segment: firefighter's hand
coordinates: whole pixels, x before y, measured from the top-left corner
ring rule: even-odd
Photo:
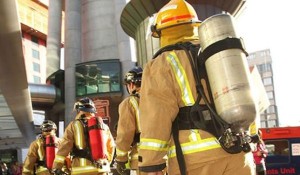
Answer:
[[[126,165],[124,165],[128,162],[118,162],[117,160],[117,165],[116,169],[117,171],[120,175],[124,175],[126,170]]]
[[[65,175],[69,174],[65,172],[60,169],[56,169],[52,170],[52,173],[55,175]]]

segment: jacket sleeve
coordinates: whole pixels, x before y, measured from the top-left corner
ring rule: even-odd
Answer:
[[[64,166],[66,157],[68,156],[71,151],[73,147],[74,141],[74,137],[73,122],[71,122],[65,130],[64,135],[58,147],[58,150],[55,157],[53,164],[53,169],[60,169]]]
[[[106,141],[107,154],[107,158],[110,163],[112,162],[115,150],[115,144],[114,139],[112,135],[108,126],[106,124],[107,143]]]
[[[128,151],[129,151],[134,138],[134,136],[136,132],[136,122],[135,111],[133,107],[130,102],[130,97],[127,97],[127,98],[123,100],[121,104],[119,106],[119,117],[117,130],[116,145],[116,160],[122,162],[127,162],[128,160]]]
[[[177,97],[179,96],[175,87],[174,75],[172,73],[172,69],[164,57],[163,60],[159,57],[147,64],[143,72],[143,78],[140,96],[140,113],[141,135],[139,154],[139,170],[146,172],[162,171],[166,167],[164,156],[166,156],[171,134],[172,121],[175,119],[179,110]]]
[[[35,164],[38,159],[38,155],[37,150],[38,150],[38,146],[36,142],[37,141],[35,141],[31,143],[29,149],[28,148],[28,153],[25,159],[23,166],[23,170],[22,174],[25,175],[30,175],[34,173],[34,168]]]

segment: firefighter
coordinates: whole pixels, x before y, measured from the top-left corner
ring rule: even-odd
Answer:
[[[124,78],[124,84],[126,87],[127,91],[130,95],[122,101],[119,107],[119,117],[117,130],[116,145],[116,154],[117,170],[120,175],[125,174],[126,166],[134,172],[138,170],[138,156],[137,145],[139,141],[140,134],[139,113],[138,104],[139,106],[139,92],[141,84],[142,78],[142,71],[143,71],[141,67],[135,67],[127,72]]]
[[[64,158],[70,153],[72,159],[71,170],[71,174],[94,175],[107,175],[110,171],[110,165],[114,152],[114,148],[115,146],[114,141],[108,126],[102,121],[101,117],[95,117],[96,110],[95,106],[92,100],[86,97],[81,99],[75,103],[74,108],[76,110],[77,114],[74,121],[70,122],[70,123],[65,130],[61,145],[58,150],[53,164],[53,171],[57,174],[61,174],[61,170],[63,163]],[[90,121],[97,122],[90,126]]]
[[[41,135],[33,142],[32,142],[29,148],[27,156],[23,165],[23,170],[22,174],[25,175],[37,174],[38,175],[48,175],[52,174],[51,171],[52,164],[55,156],[55,152],[48,151],[48,143],[46,143],[48,139],[46,138],[53,138],[54,143],[49,143],[50,149],[53,148],[53,149],[59,145],[61,141],[60,139],[56,137],[56,133],[57,127],[55,123],[53,121],[49,120],[44,120],[40,127],[41,133]],[[47,164],[49,160],[51,165]],[[64,163],[65,159],[63,162],[63,166],[65,164]],[[48,153],[49,155],[46,154]]]
[[[154,59],[147,63],[143,72],[143,82],[141,87],[140,110],[141,119],[140,122],[142,132],[141,135],[139,149],[139,170],[144,174],[159,175],[163,174],[162,170],[166,167],[164,156],[168,154],[168,174],[175,175],[197,175],[201,174],[234,175],[254,175],[254,166],[251,152],[248,153],[242,152],[234,154],[230,154],[223,149],[215,136],[210,132],[204,129],[198,129],[198,126],[192,126],[193,122],[188,120],[187,114],[190,115],[190,111],[186,112],[181,110],[194,105],[199,96],[196,84],[200,87],[199,82],[204,90],[205,96],[208,96],[207,88],[208,84],[202,79],[198,82],[195,81],[193,69],[187,53],[184,49],[171,49],[167,46],[188,42],[197,45],[199,41],[198,28],[201,24],[193,7],[184,0],[172,0],[157,13],[154,25],[151,27],[152,31],[152,36],[160,39],[160,47],[159,54],[155,54]],[[201,108],[206,104],[202,98],[199,103]],[[206,127],[204,122],[199,124],[204,128]],[[175,140],[179,140],[176,147]],[[177,129],[178,133],[172,132]],[[174,125],[175,121],[178,125]],[[183,156],[179,156],[182,152]],[[179,118],[180,115],[184,117]]]

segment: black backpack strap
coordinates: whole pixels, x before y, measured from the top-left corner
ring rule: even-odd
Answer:
[[[240,38],[227,37],[227,38],[220,40],[210,45],[205,49],[201,52],[201,55],[202,59],[206,60],[207,59],[216,53],[217,53],[224,50],[233,49],[238,49],[242,50],[245,54],[247,57],[248,55],[248,54],[245,49],[243,42],[244,41]]]
[[[179,132],[178,117],[176,117],[172,124],[172,132],[175,145],[176,155],[177,160],[179,165],[181,175],[186,175],[186,166],[183,153],[179,140]]]

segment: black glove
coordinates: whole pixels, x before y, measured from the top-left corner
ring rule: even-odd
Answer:
[[[65,172],[60,169],[56,169],[52,170],[52,173],[55,175],[65,175],[69,174]]]
[[[116,169],[119,174],[121,175],[125,175],[126,167],[126,165],[124,165],[128,162],[121,162],[117,161],[117,165]]]

